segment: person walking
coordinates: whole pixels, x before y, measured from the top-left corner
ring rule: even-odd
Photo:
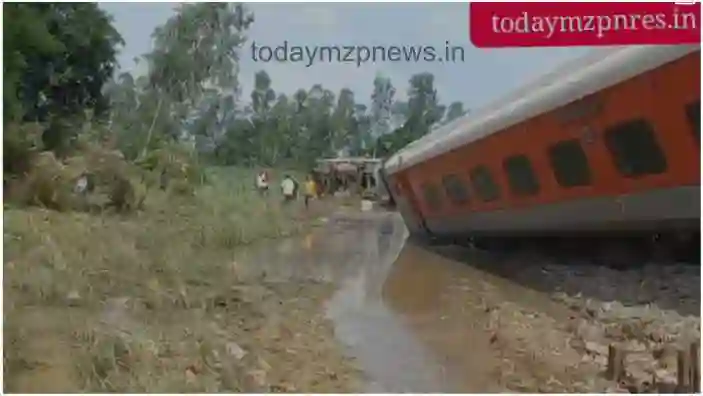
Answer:
[[[317,187],[315,182],[311,174],[308,174],[306,178],[305,187],[304,197],[304,201],[306,209],[309,207],[309,201],[317,196]]]
[[[256,187],[260,194],[263,196],[267,195],[269,187],[269,181],[268,174],[265,170],[260,172],[257,176],[256,183]]]
[[[295,183],[291,177],[287,174],[285,174],[281,183],[281,188],[284,198],[284,203],[288,203],[294,200],[295,196],[295,192],[296,188]]]

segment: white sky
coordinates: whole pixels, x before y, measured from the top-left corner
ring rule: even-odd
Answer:
[[[249,40],[241,52],[242,60],[240,78],[245,99],[252,89],[254,72],[264,69],[270,74],[275,92],[291,93],[301,87],[309,88],[317,82],[337,93],[341,88],[348,87],[355,91],[357,102],[368,102],[374,76],[379,72],[391,78],[400,98],[406,95],[409,77],[415,73],[424,71],[433,72],[440,99],[445,104],[455,100],[462,100],[467,108],[477,108],[556,66],[567,59],[584,53],[584,48],[507,49],[488,50],[473,48],[468,38],[468,4],[454,3],[397,3],[393,4],[351,3],[324,4],[252,3],[256,19],[249,33]],[[465,47],[465,61],[457,63],[400,62],[368,63],[361,66],[346,64],[315,64],[308,68],[301,64],[254,62],[251,57],[251,40],[260,45],[276,46],[286,40],[292,45],[430,45],[443,49],[446,41]],[[133,58],[148,51],[151,45],[149,36],[155,27],[165,22],[173,12],[174,3],[100,3],[101,7],[114,16],[116,25],[127,44],[118,58],[124,70],[134,69]]]

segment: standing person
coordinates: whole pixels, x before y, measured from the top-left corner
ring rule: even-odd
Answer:
[[[290,202],[294,200],[295,196],[294,196],[296,188],[295,183],[290,176],[285,174],[281,183],[281,187],[284,198],[284,203]]]
[[[317,187],[315,182],[311,174],[308,174],[306,178],[305,187],[305,194],[304,199],[305,207],[308,208],[309,206],[309,201],[317,196]]]
[[[265,170],[260,172],[257,176],[256,185],[257,189],[261,195],[267,195],[269,187],[269,180],[267,170],[266,172]]]

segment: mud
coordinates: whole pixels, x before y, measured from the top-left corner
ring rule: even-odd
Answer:
[[[259,263],[260,276],[274,282],[312,280],[334,284],[337,290],[327,303],[327,316],[334,324],[335,336],[364,374],[366,392],[584,392],[619,391],[657,375],[664,381],[671,381],[671,365],[654,358],[658,351],[699,338],[700,318],[693,314],[700,305],[700,276],[697,267],[644,265],[624,272],[578,263],[556,263],[540,257],[522,256],[497,256],[455,247],[430,249],[405,243],[407,233],[398,214],[381,212],[361,213],[348,209],[328,218],[320,228],[300,239],[291,239],[268,249],[254,248],[246,260]],[[628,384],[616,384],[604,378],[607,345],[613,341],[623,342],[648,356],[648,361],[634,369]]]
[[[271,247],[254,246],[240,257],[241,262],[250,263],[241,266],[256,272],[247,276],[263,278],[267,282],[306,282],[311,280],[335,285],[337,290],[326,304],[326,316],[334,322],[335,335],[347,353],[364,372],[365,384],[360,391],[373,392],[430,392],[444,389],[440,374],[441,367],[433,362],[430,352],[386,305],[382,297],[384,283],[395,259],[405,242],[406,232],[401,219],[389,212],[362,213],[346,209],[323,221],[323,226],[300,238],[292,238],[275,244]]]
[[[94,311],[71,303],[71,316],[44,311],[25,316],[28,322],[9,344],[41,338],[21,360],[30,368],[14,378],[15,389],[48,390],[36,378],[71,377],[76,373],[102,373],[97,387],[82,386],[80,376],[70,381],[51,381],[51,390],[137,391],[348,392],[396,393],[541,392],[669,391],[675,388],[676,349],[700,339],[700,267],[643,265],[624,271],[527,255],[493,255],[458,247],[428,248],[410,244],[401,218],[395,213],[379,211],[363,212],[351,206],[326,217],[310,212],[305,215],[319,217],[316,227],[303,236],[261,242],[235,252],[231,266],[217,283],[193,284],[184,290],[160,291],[159,298],[139,295],[111,300],[99,310],[100,322],[94,323]],[[604,379],[608,344],[619,342],[629,351],[626,376],[620,384]],[[66,340],[53,341],[46,333],[47,322],[62,326],[65,334],[90,340],[85,351],[55,348],[66,346]],[[71,367],[68,371],[41,369]]]

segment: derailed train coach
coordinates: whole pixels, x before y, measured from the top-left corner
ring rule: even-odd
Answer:
[[[414,142],[387,160],[383,169],[390,193],[412,236],[432,240],[474,244],[522,240],[534,237],[590,237],[618,241],[687,241],[700,247],[700,45],[678,45],[674,46],[634,46],[599,49],[552,72],[479,111],[463,117]]]

